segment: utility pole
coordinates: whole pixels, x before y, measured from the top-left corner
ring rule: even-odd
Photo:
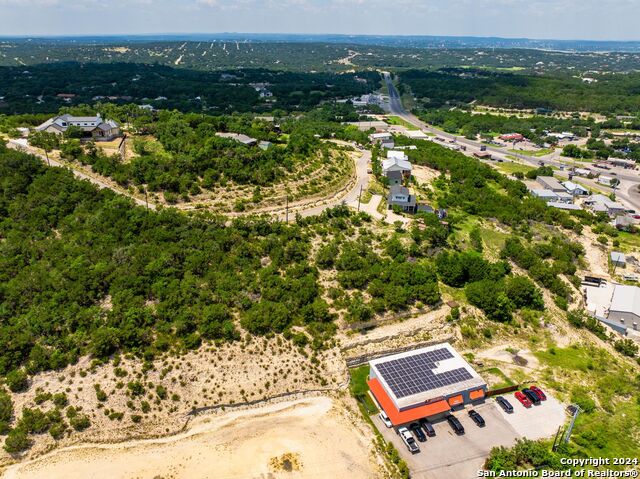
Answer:
[[[148,196],[147,187],[145,186],[144,185],[145,199],[146,207],[147,213],[149,209]]]
[[[358,198],[358,203],[357,212],[361,211],[360,210],[361,198],[363,187],[362,183],[360,186],[360,190]]]

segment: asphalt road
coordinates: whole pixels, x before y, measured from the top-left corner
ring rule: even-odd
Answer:
[[[533,166],[538,167],[541,160],[546,165],[557,166],[566,165],[566,161],[561,161],[559,153],[555,152],[541,157],[533,157],[520,153],[516,154],[497,147],[488,145],[440,130],[425,123],[411,113],[406,111],[402,104],[400,96],[388,73],[383,73],[389,93],[389,108],[391,113],[400,117],[409,123],[425,131],[449,140],[455,140],[456,144],[467,146],[467,154],[472,154],[480,151],[481,146],[486,147],[486,151],[491,153],[493,157],[509,161],[508,156],[515,156]],[[615,192],[616,196],[637,211],[640,211],[640,192],[637,188],[640,183],[640,177],[637,171],[632,171],[622,168],[614,167],[602,174],[615,176],[621,183],[616,189],[608,188],[591,180],[580,178],[581,182],[605,191]],[[560,170],[556,174],[568,178],[568,172]]]

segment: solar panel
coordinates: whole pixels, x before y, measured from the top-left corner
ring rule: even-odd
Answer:
[[[377,369],[391,390],[397,398],[401,398],[464,381],[474,377],[463,367],[440,373],[436,373],[432,371],[438,368],[437,363],[444,360],[454,358],[453,354],[447,348],[443,348],[376,364]]]

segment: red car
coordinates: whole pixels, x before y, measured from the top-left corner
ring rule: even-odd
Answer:
[[[521,392],[517,390],[514,395],[517,400],[520,401],[523,406],[529,409],[532,405],[531,401]]]
[[[546,396],[543,391],[536,386],[531,386],[529,389],[535,393],[541,401],[545,401],[547,399]]]

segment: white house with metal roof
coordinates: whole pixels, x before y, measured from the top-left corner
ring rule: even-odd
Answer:
[[[95,116],[79,117],[68,114],[64,114],[56,117],[51,118],[42,124],[36,127],[36,131],[40,131],[62,135],[71,127],[79,128],[84,135],[96,141],[109,141],[121,135],[118,123],[112,120],[104,120],[99,113]]]

